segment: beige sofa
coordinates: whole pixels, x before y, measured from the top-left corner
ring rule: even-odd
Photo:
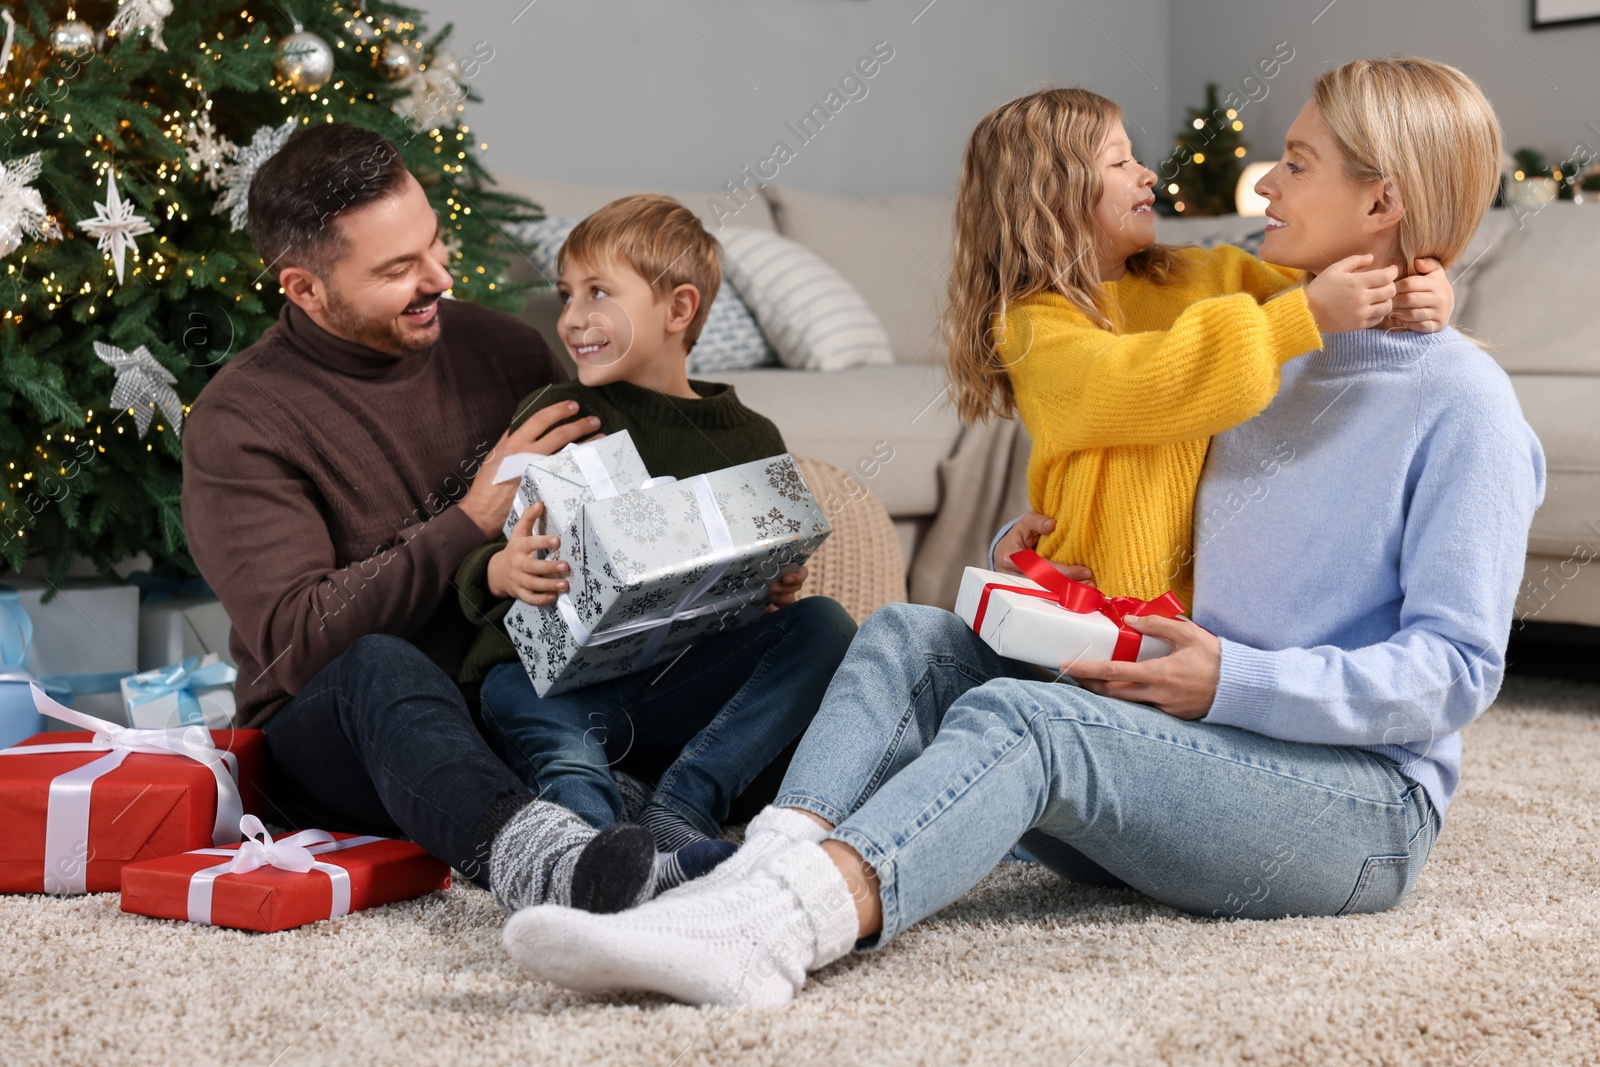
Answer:
[[[777,368],[717,375],[736,385],[743,399],[776,420],[792,449],[858,472],[894,518],[906,558],[912,600],[949,604],[963,563],[977,560],[997,519],[1025,509],[1026,436],[1012,422],[964,430],[944,399],[943,352],[935,330],[950,253],[950,202],[932,197],[835,197],[769,185],[727,224],[774,229],[812,248],[854,283],[887,326],[897,363],[824,374]],[[1525,619],[1600,626],[1600,559],[1600,494],[1600,301],[1593,295],[1600,276],[1600,206],[1556,203],[1529,217],[1494,210],[1456,269],[1459,326],[1484,342],[1509,373],[1529,421],[1544,443],[1549,470],[1548,496],[1533,525],[1521,611]],[[542,182],[502,176],[502,187],[529,196],[553,215],[582,215],[637,189]],[[1262,227],[1259,218],[1160,218],[1159,237],[1175,244],[1240,239]],[[667,190],[700,214],[715,231],[714,192]],[[558,309],[551,296],[535,296],[525,316],[549,335]],[[869,462],[886,442],[894,458],[877,466]]]

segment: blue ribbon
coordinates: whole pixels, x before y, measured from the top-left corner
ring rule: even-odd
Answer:
[[[219,660],[201,667],[202,656],[196,655],[170,666],[137,673],[127,678],[123,686],[131,722],[133,707],[171,695],[177,696],[179,710],[178,725],[204,724],[203,715],[194,689],[231,684],[237,677],[236,669]]]
[[[45,730],[44,720],[33,703],[29,683],[39,686],[51,698],[70,708],[75,695],[118,691],[123,672],[88,672],[35,677],[28,669],[34,627],[16,589],[0,584],[0,719],[1,747]]]

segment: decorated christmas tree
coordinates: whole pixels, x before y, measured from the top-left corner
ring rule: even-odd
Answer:
[[[492,190],[463,115],[472,75],[494,55],[486,43],[461,59],[443,49],[450,27],[429,38],[412,10],[378,2],[359,9],[322,1],[257,4],[252,0],[107,0],[68,7],[27,0],[24,12],[0,11],[6,44],[0,67],[0,415],[0,458],[6,469],[0,500],[4,566],[19,568],[29,554],[45,554],[57,578],[78,555],[102,568],[143,551],[155,562],[191,574],[180,514],[182,426],[188,406],[217,368],[259,336],[276,318],[284,297],[244,232],[248,187],[255,170],[301,124],[342,121],[378,130],[395,142],[441,216],[457,297],[515,311],[523,295],[504,275],[513,248],[506,224],[539,215],[533,204]]]
[[[1176,134],[1176,150],[1166,163],[1157,167],[1159,181],[1156,189],[1158,200],[1174,212],[1191,215],[1216,215],[1232,213],[1236,206],[1236,188],[1248,147],[1239,135],[1244,127],[1235,109],[1223,107],[1219,101],[1217,83],[1207,83],[1205,107],[1190,110],[1185,124]]]

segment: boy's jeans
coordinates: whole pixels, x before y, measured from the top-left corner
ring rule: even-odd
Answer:
[[[628,676],[540,699],[520,662],[497,664],[487,675],[481,688],[481,714],[491,743],[511,767],[541,798],[567,807],[598,829],[623,818],[623,799],[609,768],[615,764],[657,782],[654,800],[671,808],[708,836],[718,836],[733,800],[808,726],[857,628],[839,603],[824,597],[808,597],[768,614],[750,625],[700,639],[676,661]]]
[[[791,764],[775,804],[812,811],[837,825],[833,837],[851,846],[875,869],[881,885],[883,928],[876,945],[957,899],[984,877],[1016,845],[1073,881],[1129,886],[1183,911],[1205,916],[1262,918],[1381,911],[1395,905],[1415,883],[1437,832],[1432,807],[1423,790],[1383,757],[1355,748],[1290,743],[1225,726],[1180,720],[1150,707],[1096,696],[1074,685],[1027,680],[1025,666],[999,657],[953,614],[921,605],[890,605],[865,622]]]

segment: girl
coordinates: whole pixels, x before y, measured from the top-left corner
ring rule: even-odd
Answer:
[[[775,805],[751,822],[743,848],[714,873],[630,911],[602,917],[551,905],[519,911],[506,928],[507,949],[533,972],[576,989],[651,989],[693,1002],[781,1005],[819,968],[857,947],[871,950],[968,891],[1019,841],[1033,855],[1070,880],[1129,886],[1192,915],[1251,918],[1374,912],[1394,906],[1418,879],[1460,776],[1460,730],[1489,705],[1498,689],[1532,513],[1543,496],[1544,458],[1503,371],[1459,333],[1366,329],[1323,336],[1319,350],[1285,368],[1281,392],[1262,415],[1216,438],[1200,492],[1202,505],[1242,492],[1275,440],[1295,440],[1298,456],[1221,536],[1199,545],[1196,621],[1151,618],[1134,624],[1175,644],[1173,654],[1149,662],[1067,666],[1097,691],[1020,676],[953,615],[931,607],[892,604],[865,622],[795,757]],[[1423,59],[1356,62],[1323,74],[1290,132],[1282,161],[1258,186],[1279,222],[1262,250],[1269,259],[1321,276],[1330,261],[1361,255],[1382,269],[1429,255],[1448,265],[1464,250],[1497,188],[1501,137],[1489,102],[1461,72]]]
[[[1315,261],[1304,287],[1302,271],[1270,266],[1236,248],[1175,248],[1154,243],[1152,172],[1133,158],[1119,108],[1108,99],[1083,89],[1050,89],[1007,103],[983,119],[969,140],[956,200],[955,250],[945,330],[959,411],[966,421],[1019,412],[1033,439],[1028,475],[1032,509],[1056,521],[1037,549],[1046,558],[1086,565],[1105,593],[1153,599],[1169,588],[1192,606],[1192,506],[1210,437],[1255,416],[1278,391],[1280,365],[1320,346],[1319,333],[1343,333],[1383,323],[1437,331],[1447,323],[1454,297],[1436,259],[1417,263],[1418,274],[1396,282],[1397,265],[1372,266],[1370,255],[1331,253]]]

